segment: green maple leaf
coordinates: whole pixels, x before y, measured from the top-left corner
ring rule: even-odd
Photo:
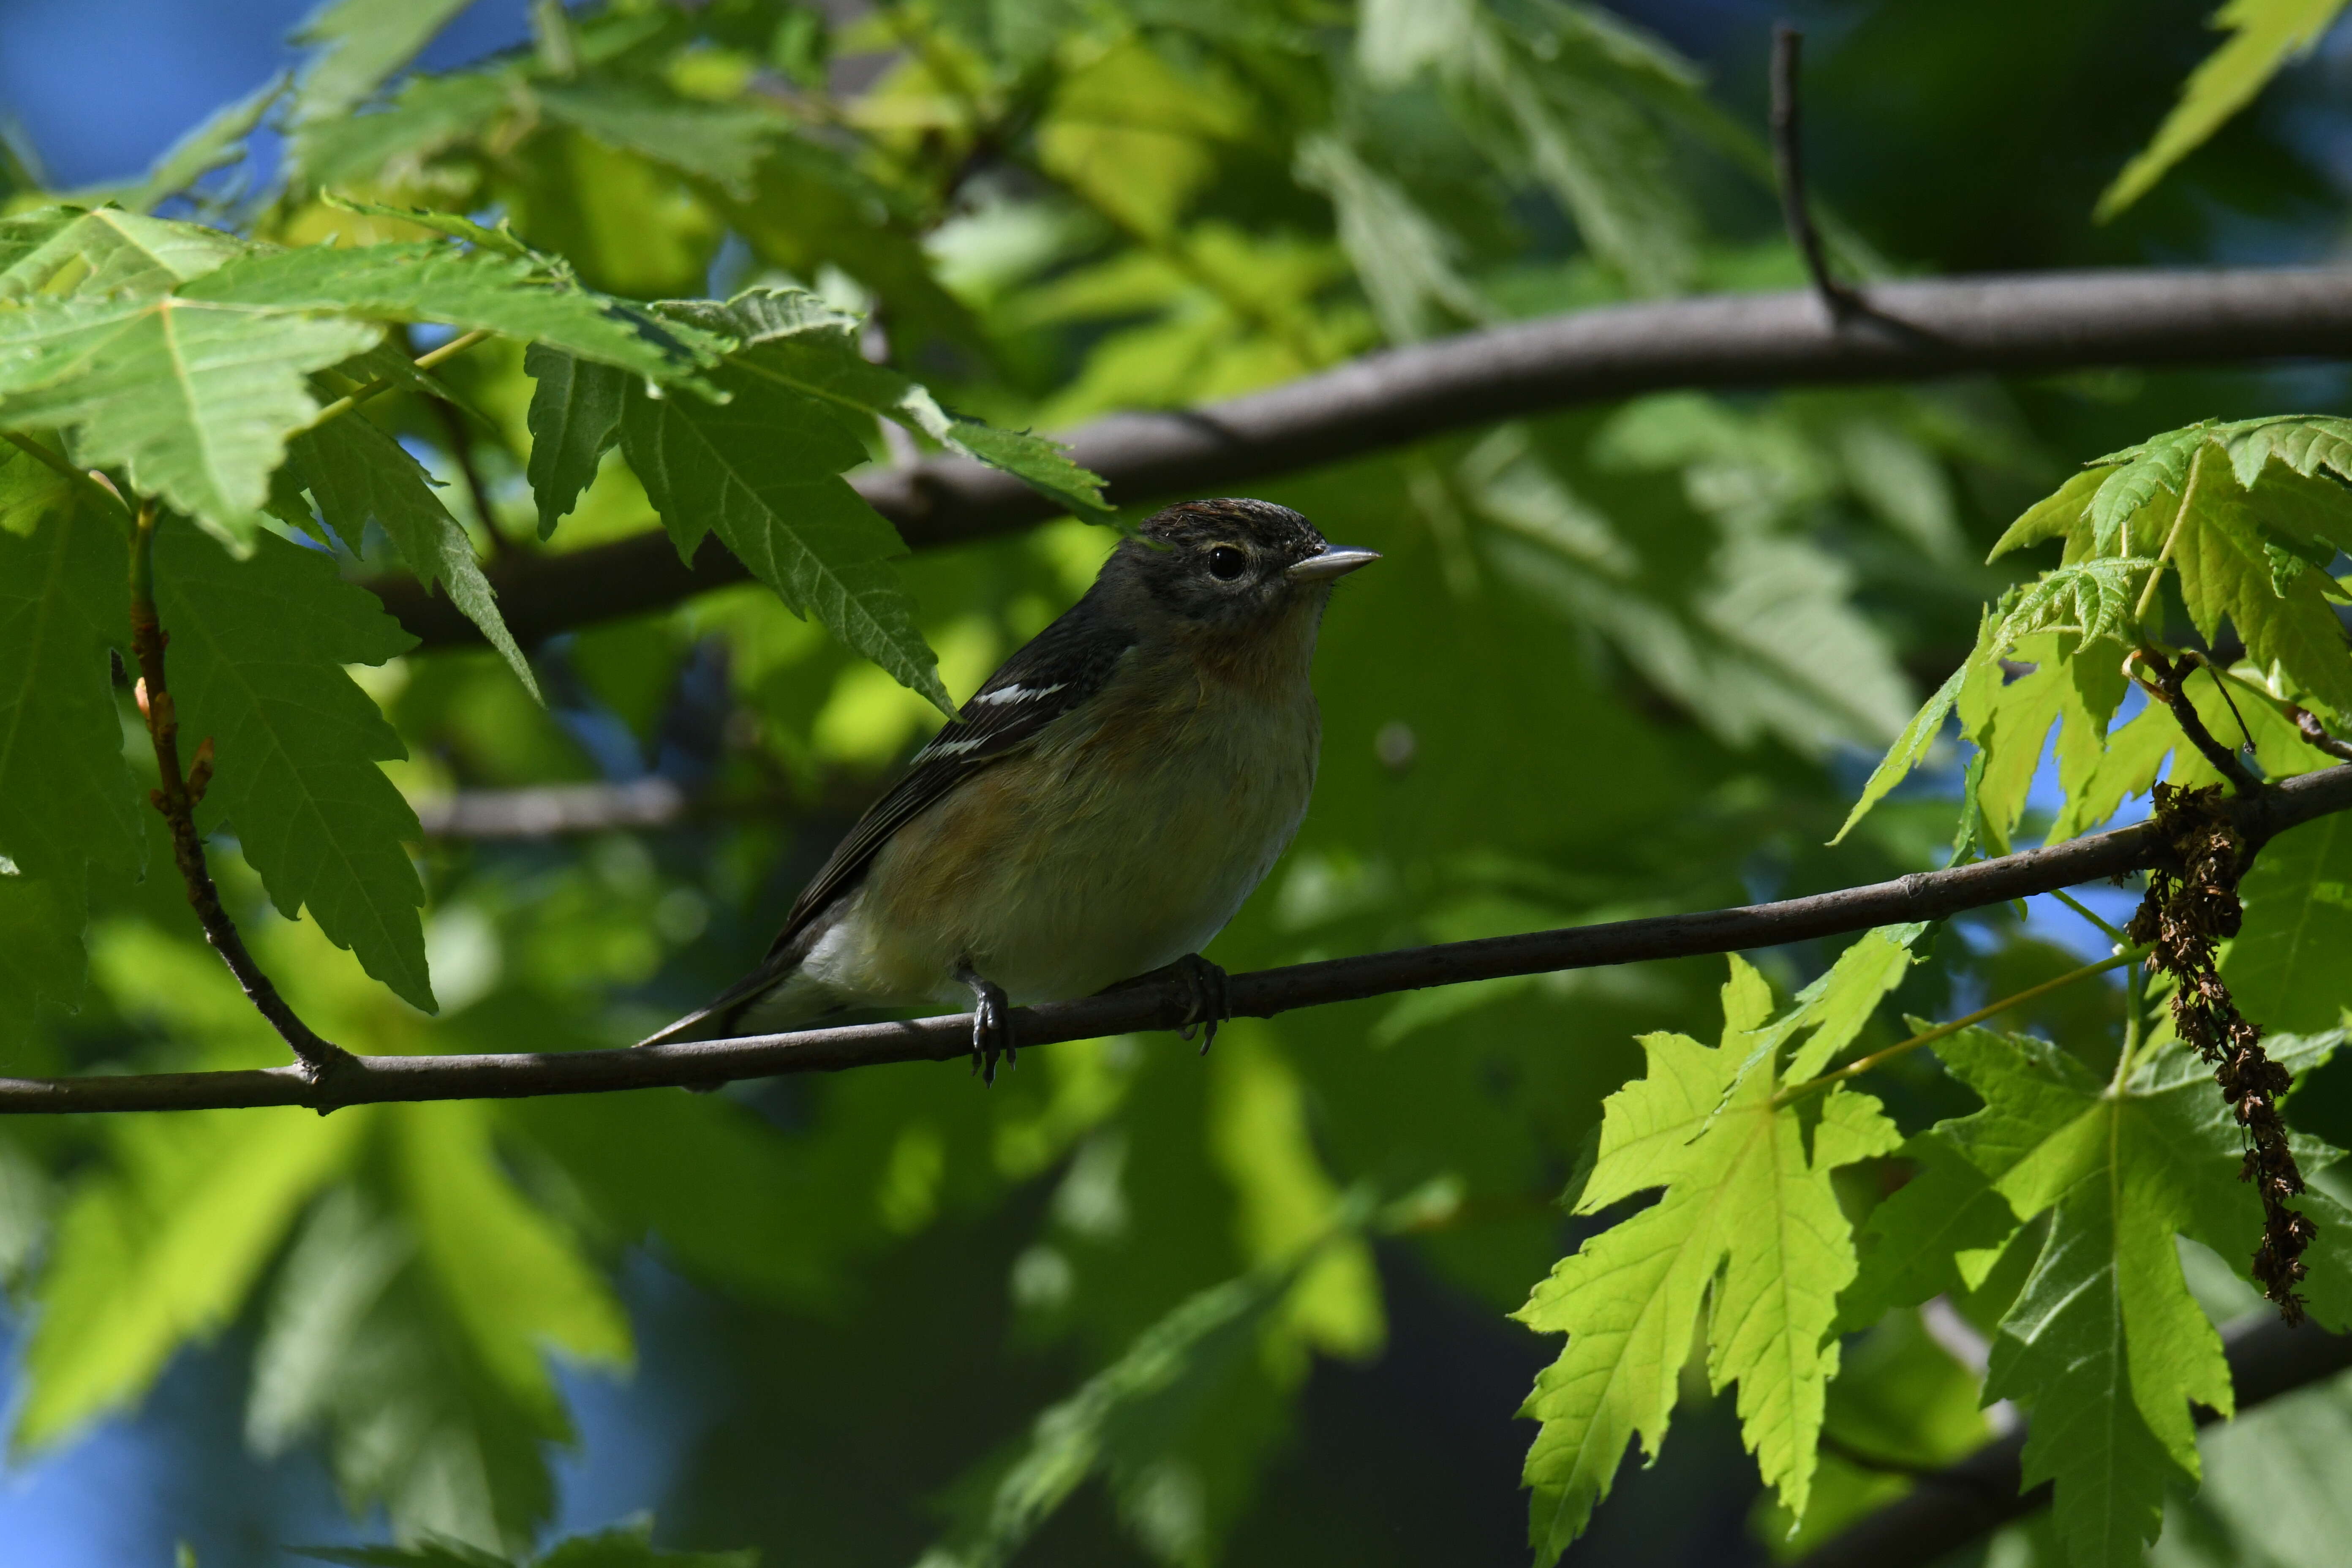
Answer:
[[[341,583],[331,557],[260,534],[249,561],[236,562],[197,534],[166,526],[155,539],[156,600],[170,638],[168,674],[181,720],[184,758],[202,737],[215,741],[217,771],[198,814],[202,826],[233,822],[241,847],[281,912],[291,918],[303,907],[335,944],[353,950],[366,970],[415,1006],[433,1009],[418,910],[424,893],[404,846],[422,835],[414,811],[375,764],[406,755],[401,741],[343,666],[381,663],[415,644],[366,591]]]
[[[1911,1215],[1974,1213],[1943,1237],[1948,1267],[1920,1243],[1910,1258],[1891,1258],[1873,1289],[1898,1300],[2000,1239],[1987,1188],[2021,1221],[2052,1215],[2042,1250],[1996,1338],[1985,1394],[2031,1402],[2034,1413],[2024,1458],[2026,1485],[2054,1479],[2056,1522],[2077,1568],[2135,1564],[2161,1523],[2164,1485],[2199,1474],[2191,1402],[2229,1414],[2234,1397],[2219,1336],[2184,1284],[2174,1237],[2189,1234],[2233,1261],[2250,1258],[2261,1230],[2260,1206],[2238,1177],[2242,1137],[2206,1068],[2175,1040],[2160,1042],[2116,1085],[2096,1077],[2068,1053],[2040,1040],[1970,1028],[1935,1046],[1948,1069],[1985,1100],[1984,1110],[1941,1124],[1924,1138],[1945,1145],[1926,1165]],[[2325,1058],[2336,1037],[2272,1040],[2273,1058],[2299,1071]]]
[[[372,347],[381,331],[372,323],[307,311],[189,300],[175,295],[115,294],[28,300],[0,315],[0,421],[16,428],[68,430],[75,461],[83,467],[123,467],[135,488],[232,537],[242,537],[267,495],[268,477],[282,459],[288,437],[319,412],[306,377]]]
[[[2271,1029],[2321,1030],[2335,1024],[2352,1002],[2352,822],[2340,813],[2293,828],[2267,846],[2241,885],[2246,910],[2242,925],[2223,956],[2222,975],[2243,1014]]]
[[[866,447],[823,405],[807,396],[745,377],[730,365],[716,377],[730,397],[724,405],[630,391],[621,423],[622,449],[684,558],[690,561],[705,532],[713,532],[796,614],[813,614],[848,646],[948,712],[954,710],[936,671],[936,658],[915,624],[913,604],[889,562],[906,550],[896,532],[838,474],[866,459]]]
[[[246,242],[210,227],[152,218],[117,209],[58,205],[0,219],[0,300],[21,300],[37,294],[56,297],[77,295],[157,294],[200,276],[251,248]]]
[[[868,362],[858,350],[856,319],[834,310],[812,295],[792,289],[747,291],[721,307],[685,301],[673,311],[741,343],[730,364],[744,375],[828,403],[857,419],[887,418],[956,452],[1011,473],[1082,517],[1099,520],[1107,514],[1099,478],[1072,463],[1058,444],[1027,433],[1004,430],[947,414],[925,387],[887,366]]]
[[[0,916],[16,940],[0,939],[15,983],[0,986],[0,1033],[17,1034],[41,1001],[71,1007],[79,1000],[84,970],[81,942],[89,879],[93,868],[123,881],[137,874],[142,859],[136,790],[123,759],[122,734],[110,678],[110,651],[128,631],[127,551],[119,527],[94,509],[68,504],[26,535],[0,529]]]
[[[526,69],[516,62],[494,60],[482,68],[436,76],[415,76],[404,83],[386,106],[365,113],[313,118],[297,122],[288,146],[289,166],[302,182],[317,184],[372,183],[394,158],[423,158],[451,144],[494,133],[505,116],[527,103]]]
[[[330,422],[296,437],[289,456],[289,477],[309,490],[326,523],[357,552],[369,521],[378,521],[417,578],[428,588],[442,586],[455,605],[476,625],[535,697],[539,691],[529,664],[497,609],[495,595],[477,559],[470,538],[439,499],[424,467],[391,436],[363,417],[354,416]]]
[[[2103,640],[2123,640],[2135,621],[2133,605],[2148,572],[2158,564],[2153,557],[2135,556],[2117,558],[2097,557],[2046,574],[2028,587],[2001,624],[1999,637],[2005,644],[2044,630],[2068,630],[2086,644]]]
[[[2340,714],[2352,713],[2352,650],[2314,572],[2281,584],[2275,577],[2261,528],[2263,485],[2252,492],[2241,490],[2227,472],[2213,478],[2216,494],[2200,499],[2195,526],[2183,528],[2175,556],[2184,600],[2200,634],[2212,643],[2225,618],[2236,626],[2257,668],[2278,668],[2301,689]]]
[[[328,246],[257,252],[223,266],[181,289],[185,298],[283,311],[330,311],[383,321],[420,321],[492,331],[527,342],[537,342],[656,380],[688,378],[727,347],[723,337],[550,275],[537,258],[485,249],[465,250],[436,242],[345,247]]]
[[[2086,514],[2094,552],[2102,555],[2146,551],[2151,542],[2144,534],[2127,534],[2126,527],[2163,502],[2185,494],[2194,464],[2213,433],[2210,421],[2200,423],[2163,434],[2096,460],[2106,472],[2092,497]]]
[[[551,119],[570,125],[614,149],[638,153],[682,173],[709,182],[740,201],[750,196],[755,172],[768,145],[784,129],[782,118],[750,102],[722,103],[697,101],[642,82],[603,79],[541,84],[534,90],[535,102]]]
[[[1848,1333],[1873,1326],[1888,1310],[1922,1303],[1939,1294],[1958,1294],[1977,1289],[2000,1249],[2021,1226],[2013,1210],[1990,1180],[1946,1141],[1925,1136],[1909,1141],[1900,1152],[1916,1165],[1910,1181],[1874,1208],[1858,1238],[1859,1271],[1840,1301],[1839,1331]]]
[[[470,0],[329,0],[311,13],[296,31],[291,42],[314,47],[295,99],[294,116],[298,122],[345,117],[416,55]]]
[[[1722,1043],[1712,1048],[1678,1034],[1644,1037],[1649,1073],[1607,1100],[1597,1161],[1576,1207],[1587,1214],[1660,1185],[1664,1196],[1564,1258],[1516,1316],[1536,1330],[1569,1333],[1561,1357],[1542,1373],[1521,1413],[1542,1422],[1524,1474],[1532,1491],[1531,1542],[1547,1563],[1581,1531],[1636,1434],[1654,1456],[1665,1435],[1683,1367],[1706,1304],[1709,1379],[1718,1390],[1737,1382],[1744,1438],[1790,1511],[1801,1515],[1809,1495],[1826,1384],[1837,1368],[1838,1345],[1825,1340],[1855,1264],[1851,1234],[1830,1183],[1834,1168],[1895,1148],[1901,1138],[1873,1098],[1836,1084],[1809,1102],[1774,1103],[1785,1079],[1779,1055],[1799,1016],[1842,1032],[1901,976],[1903,942],[1874,932],[1867,954],[1784,1019],[1771,1021],[1769,992],[1753,968],[1733,957]],[[1817,1063],[1831,1052],[1809,1047],[1803,1054]]]
[[[1989,616],[1981,626],[1977,649],[1941,683],[1907,723],[1876,765],[1841,826],[1829,843],[1832,846],[1842,842],[1867,813],[1924,760],[1955,707],[1964,685],[1989,658],[1993,625]]]
[[[26,1354],[26,1391],[15,1415],[14,1442],[29,1448],[55,1444],[144,1392],[183,1341],[214,1335],[233,1318],[305,1202],[359,1143],[374,1108],[360,1108],[359,1114],[331,1118],[243,1118],[233,1112],[195,1112],[184,1117],[121,1119],[110,1125],[110,1167],[82,1184],[59,1217],[49,1262],[37,1289],[41,1310]]]
[[[2211,18],[2211,25],[2233,35],[2192,71],[2176,105],[2143,150],[2135,155],[2099,198],[2094,216],[2103,222],[2121,213],[2154,185],[2178,162],[2206,141],[2220,126],[2244,107],[2282,67],[2313,48],[2343,7],[2346,0],[2231,0]]]
[[[526,472],[538,504],[540,538],[548,538],[594,479],[602,456],[618,438],[622,409],[627,387],[626,376],[614,370],[535,343],[525,352],[525,370],[536,382],[527,416],[531,442]]]
[[[1987,560],[1995,560],[2011,552],[2055,539],[2072,539],[2085,526],[2090,504],[2108,477],[2105,467],[2095,464],[2072,476],[2058,490],[2025,511],[2004,532],[1990,552]]]
[[[2282,554],[2323,562],[2352,543],[2352,494],[2321,470],[2342,475],[2352,463],[2352,425],[2315,416],[2185,426],[2105,458],[2012,523],[1993,554],[2057,536],[2066,540],[2064,564],[2028,589],[2004,629],[2011,638],[2064,623],[2089,640],[2138,637],[2131,570],[2156,551],[2178,573],[2180,593],[2200,634],[2211,643],[2225,619],[2236,627],[2259,669],[2278,669],[2303,692],[2341,713],[2352,703],[2352,650],[2330,605],[2326,574],[2282,565]]]
[[[1973,801],[1986,841],[1995,853],[2007,853],[2023,814],[2043,747],[2053,725],[2081,710],[2081,691],[2060,651],[2058,636],[2044,632],[2016,650],[2017,658],[2032,662],[2032,670],[2006,677],[2000,663],[1988,661],[1979,667],[1956,702],[1963,734],[1978,747],[1984,758]]]

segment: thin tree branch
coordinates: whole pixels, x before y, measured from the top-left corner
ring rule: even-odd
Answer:
[[[2230,783],[2240,796],[2250,797],[2259,794],[2263,786],[2235,751],[2221,742],[2205,725],[2184,690],[2185,676],[2201,661],[2185,654],[2177,661],[2168,660],[2152,649],[2142,647],[2128,655],[2126,663],[2138,663],[2152,671],[2155,679],[2138,683],[2168,709],[2180,730],[2200,753]]]
[[[2049,1482],[2022,1491],[2021,1455],[2027,1430],[2022,1426],[1954,1465],[1923,1477],[1916,1489],[1854,1523],[1800,1560],[1792,1568],[1928,1568],[1988,1533],[2049,1506],[2053,1489]],[[2352,1336],[2331,1334],[2308,1324],[2299,1328],[2267,1314],[2225,1328],[2223,1338],[2240,1413],[2352,1368]],[[2199,1405],[2195,1416],[2201,1426],[2220,1419],[2216,1413]]]
[[[1064,434],[1076,460],[1105,477],[1118,503],[1207,493],[1505,418],[1669,388],[1925,380],[1966,372],[2034,372],[2126,364],[2183,364],[2352,355],[2352,273],[2336,268],[2227,271],[2124,270],[1905,282],[1873,286],[1867,316],[1843,331],[1826,321],[1811,291],[1708,297],[1578,311],[1375,353],[1267,391],[1192,410],[1115,415]],[[488,572],[508,625],[526,646],[568,629],[661,607],[749,577],[714,539],[686,566],[660,530],[614,542],[493,566]],[[1057,515],[1056,505],[1008,476],[966,459],[937,458],[857,476],[856,488],[919,549],[1002,535]],[[453,605],[406,579],[369,584],[408,629],[429,646],[477,645],[480,634]]]
[[[2307,742],[2315,748],[2346,762],[2352,762],[2352,742],[2335,736],[2326,731],[2315,716],[2299,705],[2288,704],[2292,710],[2291,716]]]
[[[158,512],[153,500],[142,500],[135,515],[130,573],[132,648],[142,674],[136,696],[146,721],[160,774],[160,785],[150,800],[166,821],[188,899],[206,936],[255,1007],[292,1049],[300,1065],[283,1071],[309,1088],[316,1089],[355,1064],[357,1058],[318,1036],[293,1012],[250,954],[222,904],[209,872],[201,837],[192,816],[208,784],[213,765],[211,738],[200,743],[193,768],[184,775],[178,752],[177,712],[165,679],[166,635],[159,625],[152,592],[152,541]]]
[[[1471,941],[1295,965],[1230,976],[1227,996],[1233,1016],[1255,1016],[1461,982],[1755,949],[1955,913],[2170,863],[2171,852],[2153,822],[2067,843],[1878,884],[1768,904]],[[299,1105],[323,1110],[355,1103],[601,1092],[658,1087],[707,1087],[731,1080],[911,1061],[963,1059],[971,1052],[971,1019],[964,1015],[656,1047],[552,1053],[361,1058],[322,1082],[289,1068],[47,1079],[0,1079],[0,1115]],[[1023,1047],[1183,1026],[1196,1005],[1189,988],[1165,971],[1096,996],[1013,1010],[1013,1026]],[[2287,827],[2352,806],[2352,766],[2298,776],[2230,806],[2242,837],[2256,847]]]
[[[1801,143],[1799,82],[1802,33],[1783,22],[1775,26],[1770,69],[1769,130],[1772,152],[1786,228],[1806,268],[1815,291],[1834,323],[1843,323],[1862,308],[1859,295],[1832,277],[1808,203]]]

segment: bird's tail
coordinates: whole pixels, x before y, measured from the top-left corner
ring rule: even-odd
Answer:
[[[635,1043],[639,1046],[667,1045],[730,1037],[739,1032],[745,1015],[785,986],[792,977],[790,970],[781,973],[763,965],[703,1006]],[[761,1024],[769,1025],[788,1020],[766,1016],[778,1010],[772,1007],[762,1009]]]
[[[731,1031],[731,1022],[725,1015],[729,1010],[715,1003],[687,1015],[635,1044],[640,1047],[667,1045],[728,1037]]]

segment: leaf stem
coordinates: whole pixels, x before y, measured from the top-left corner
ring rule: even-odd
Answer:
[[[0,431],[0,437],[79,487],[101,498],[127,521],[134,521],[131,509],[112,486],[79,468],[37,441],[12,431]]]
[[[1870,1070],[1896,1057],[1951,1035],[2074,982],[2128,964],[2145,955],[2146,948],[2131,947],[2103,960],[2081,967],[1995,1002],[1958,1019],[1930,1028],[1899,1043],[1865,1056],[1848,1065],[1784,1089],[1775,1095],[1772,1103],[1776,1110],[1816,1091]]]
[[[148,728],[162,783],[150,800],[165,820],[188,899],[208,940],[257,1009],[292,1049],[307,1079],[315,1084],[335,1069],[356,1065],[353,1058],[310,1029],[285,1002],[252,956],[220,900],[193,816],[214,770],[211,738],[199,746],[193,769],[184,775],[179,757],[177,711],[166,682],[164,657],[168,637],[160,626],[153,596],[152,542],[159,513],[154,500],[142,498],[133,517],[129,576],[133,654],[142,674],[135,692]]]
[[[2191,459],[2189,476],[2178,510],[2134,610],[2134,622],[2145,622],[2165,568],[2184,531],[2201,473],[2200,469],[2210,443],[2200,442]]]
[[[2296,727],[2305,741],[2315,749],[2344,762],[2352,762],[2352,742],[2333,735],[2310,710],[2259,684],[2200,655],[2199,659],[2220,681],[2238,686],[2242,689],[2267,702]]]
[[[384,377],[364,384],[353,392],[323,406],[310,423],[310,429],[347,413],[399,384],[398,377]],[[418,371],[428,370],[494,335],[487,329],[478,329],[464,333],[437,348],[417,356],[413,363],[413,368]]]
[[[2126,969],[2126,1034],[2111,1081],[2110,1096],[2120,1096],[2131,1068],[2135,1062],[2145,1034],[2146,981],[2144,970],[2135,965]]]
[[[2128,940],[2121,930],[2102,918],[2085,905],[2063,889],[2053,889],[2051,895],[2088,922],[2107,937],[2119,947],[2129,946]]]

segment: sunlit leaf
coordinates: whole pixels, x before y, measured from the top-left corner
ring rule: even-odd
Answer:
[[[2314,47],[2343,8],[2344,0],[2230,0],[2212,16],[2211,25],[2232,35],[2191,73],[2177,104],[2143,150],[2134,156],[2100,197],[2094,216],[2102,222],[2121,213],[2158,183],[2173,165],[2206,141],[2224,122],[2244,107],[2279,69]]]
[[[299,82],[293,111],[298,121],[326,119],[344,114],[368,98],[418,53],[469,0],[326,0],[303,21],[291,41],[315,49]]]
[[[1649,1075],[1610,1099],[1599,1159],[1578,1208],[1591,1213],[1646,1187],[1665,1186],[1661,1201],[1610,1228],[1559,1263],[1517,1316],[1537,1330],[1570,1334],[1560,1359],[1542,1373],[1522,1413],[1544,1423],[1525,1467],[1533,1499],[1530,1542],[1547,1563],[1582,1531],[1635,1434],[1654,1455],[1664,1437],[1709,1284],[1719,1292],[1707,1329],[1709,1378],[1718,1390],[1737,1382],[1742,1430],[1764,1476],[1793,1514],[1805,1511],[1826,1384],[1836,1370],[1838,1347],[1822,1342],[1856,1265],[1850,1233],[1829,1181],[1835,1167],[1893,1149],[1901,1139],[1872,1098],[1836,1085],[1821,1098],[1809,1139],[1794,1106],[1775,1106],[1779,1064],[1743,1073],[1752,1031],[1765,1023],[1770,999],[1751,970],[1735,957],[1722,1045],[1710,1049],[1684,1036],[1648,1036]]]

